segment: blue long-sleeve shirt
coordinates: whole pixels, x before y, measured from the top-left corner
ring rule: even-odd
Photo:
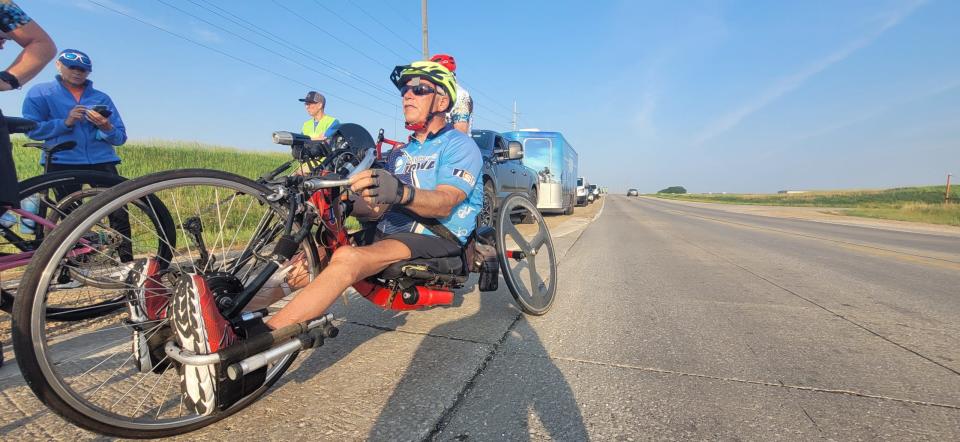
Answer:
[[[92,87],[92,82],[88,79],[79,101],[73,95],[62,83],[61,77],[57,75],[56,81],[37,84],[30,88],[24,101],[22,111],[23,117],[38,122],[37,128],[27,133],[30,138],[43,141],[47,147],[67,141],[75,141],[78,145],[72,149],[56,153],[51,160],[56,164],[96,164],[121,162],[113,147],[125,144],[127,138],[125,127],[116,107],[108,95]],[[83,105],[89,109],[95,105],[105,105],[112,113],[108,119],[114,128],[110,131],[103,131],[84,118],[77,120],[71,128],[64,123],[71,109],[78,105]],[[44,160],[41,156],[41,165]]]

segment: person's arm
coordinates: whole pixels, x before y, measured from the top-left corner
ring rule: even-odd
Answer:
[[[112,112],[109,118],[105,118],[103,124],[97,125],[96,121],[91,120],[99,128],[96,135],[97,139],[104,141],[114,146],[119,146],[125,143],[127,139],[127,135],[125,130],[125,126],[121,118],[118,110],[112,100],[108,98],[109,108]],[[90,117],[98,117],[99,113]],[[90,113],[96,113],[91,110]]]
[[[22,117],[31,120],[37,123],[37,127],[26,134],[31,139],[44,141],[67,133],[72,132],[73,128],[66,125],[66,118],[54,118],[51,114],[49,105],[39,92],[34,88],[29,91],[22,105]]]
[[[381,213],[391,204],[396,204],[409,201],[406,205],[408,209],[422,216],[432,218],[444,218],[449,216],[455,206],[466,197],[465,193],[455,187],[447,185],[439,185],[436,190],[415,189],[411,192],[411,186],[405,185],[392,174],[383,169],[362,171],[351,178],[351,190],[363,197],[362,201],[367,207],[361,205],[360,210],[366,215],[374,213]]]
[[[340,127],[340,123],[338,119],[334,119],[334,120],[325,132],[322,139],[327,139],[331,137],[339,128]]]
[[[467,194],[461,190],[453,186],[447,185],[438,185],[435,190],[430,190],[416,189],[414,199],[406,205],[407,209],[423,217],[439,219],[450,216],[454,208],[466,198]],[[405,192],[404,199],[408,198],[409,187]]]
[[[6,70],[18,80],[21,86],[33,79],[56,54],[56,46],[47,33],[33,21],[5,33],[23,48],[21,52]],[[0,80],[0,90],[11,90],[10,85]]]
[[[437,185],[436,190],[422,192],[426,195],[421,197],[421,189],[415,189],[414,200],[407,206],[413,211],[423,216],[438,218],[444,218],[450,216],[454,208],[462,202],[476,188],[476,179],[480,176],[482,165],[482,156],[476,144],[471,138],[461,137],[440,152],[437,169]]]
[[[351,180],[351,189],[355,192],[360,193],[369,204],[406,202],[406,208],[424,217],[440,219],[450,216],[454,208],[464,200],[474,188],[482,165],[482,157],[475,143],[470,139],[468,143],[462,143],[448,147],[441,155],[437,172],[438,178],[436,190],[413,189],[409,186],[403,186],[402,196],[398,196],[397,190],[400,185],[396,177],[384,170],[368,170],[355,175]]]
[[[454,128],[470,136],[470,125],[473,109],[473,102],[471,96],[464,89],[458,89],[458,98],[450,113],[450,120]]]

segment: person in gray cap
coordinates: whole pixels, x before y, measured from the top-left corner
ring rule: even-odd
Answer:
[[[314,140],[322,140],[328,138],[336,131],[340,124],[339,120],[334,117],[325,114],[325,97],[320,93],[316,91],[309,91],[304,99],[298,99],[305,104],[306,111],[312,118],[303,123],[302,130],[302,134],[308,136]]]

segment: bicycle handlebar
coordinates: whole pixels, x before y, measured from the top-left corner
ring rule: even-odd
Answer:
[[[344,178],[315,177],[306,180],[301,184],[301,188],[308,191],[313,191],[326,188],[349,186],[350,182],[350,178],[359,173],[370,168],[374,161],[376,155],[373,148],[366,150],[364,155],[364,159]]]
[[[8,133],[12,134],[19,133],[26,133],[37,127],[37,123],[29,119],[14,117],[3,117],[4,120],[7,127]]]

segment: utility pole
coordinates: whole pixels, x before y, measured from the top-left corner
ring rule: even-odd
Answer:
[[[947,178],[945,194],[944,204],[947,204],[949,202],[950,194],[950,180],[952,175],[948,173]]]
[[[518,119],[519,113],[517,110],[517,104],[515,100],[514,100],[513,104],[512,121],[512,129],[513,131],[517,131],[518,125]]]
[[[422,13],[422,35],[423,57],[424,60],[429,60],[428,37],[428,31],[427,8],[427,0],[422,0],[422,7],[421,5]]]

